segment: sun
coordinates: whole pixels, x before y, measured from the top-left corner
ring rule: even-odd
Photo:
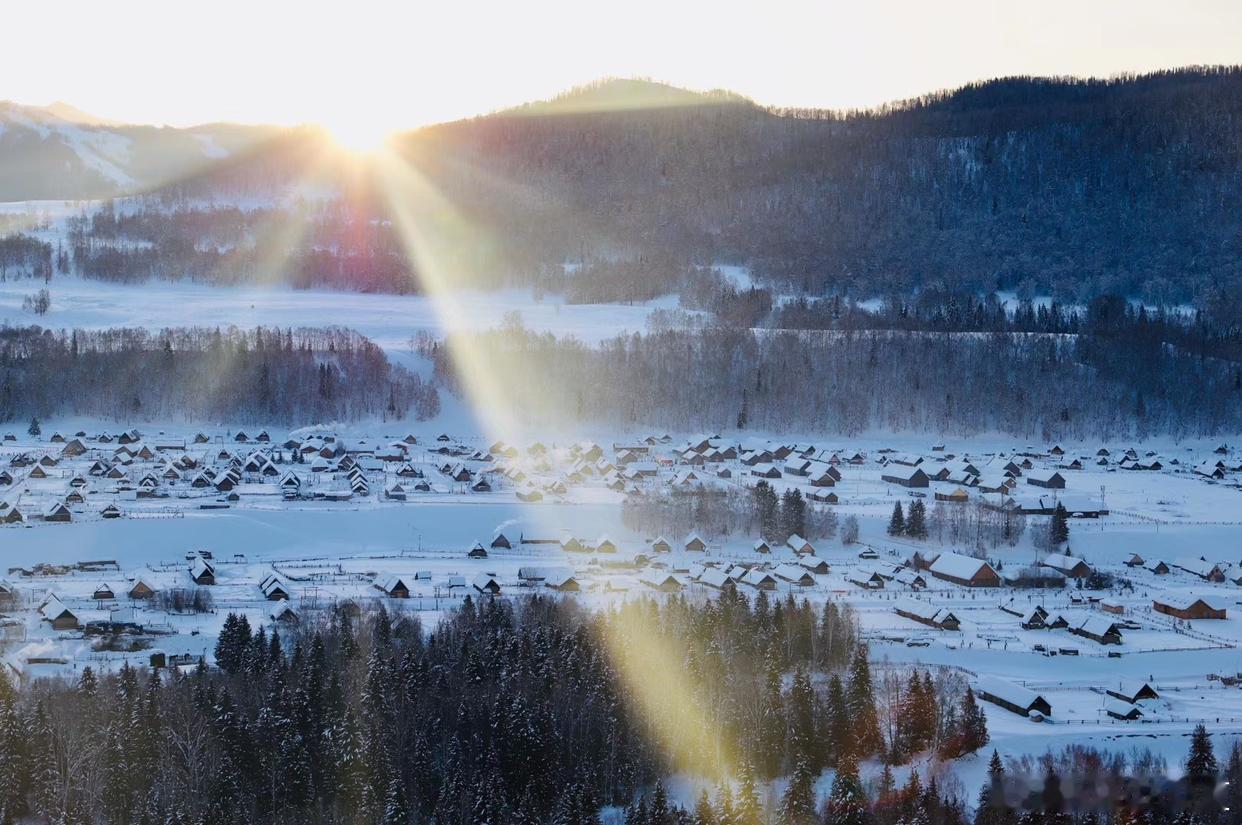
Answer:
[[[335,119],[325,125],[332,137],[343,149],[360,154],[372,153],[382,149],[395,130],[391,127],[376,120],[368,118],[359,113]]]

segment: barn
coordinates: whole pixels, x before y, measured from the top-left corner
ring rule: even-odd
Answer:
[[[889,465],[881,477],[883,481],[909,488],[929,488],[930,479],[926,472],[917,467],[907,467],[899,465]]]
[[[1052,716],[1052,709],[1050,703],[1040,695],[1029,689],[996,677],[986,676],[978,679],[975,688],[976,694],[981,698],[1021,716],[1029,717],[1034,712],[1043,716]]]
[[[1188,620],[1211,619],[1226,619],[1227,609],[1214,607],[1202,598],[1189,597],[1157,599],[1153,599],[1153,609],[1157,612],[1177,618]]]

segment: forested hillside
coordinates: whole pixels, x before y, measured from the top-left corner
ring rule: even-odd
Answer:
[[[1027,289],[1079,300],[1107,291],[1139,297],[1154,303],[1188,301],[1211,289],[1238,287],[1241,243],[1236,217],[1242,204],[1242,72],[1236,69],[1182,71],[1108,81],[1017,78],[987,82],[865,113],[775,112],[729,96],[712,95],[659,107],[623,108],[624,93],[586,95],[586,104],[534,107],[432,128],[410,137],[409,154],[456,203],[513,245],[517,258],[559,260],[605,254],[748,264],[777,283],[818,293],[846,290],[871,296],[936,283],[973,290]]]
[[[315,130],[295,130],[178,178],[159,190],[146,217],[126,227],[82,225],[75,241],[84,272],[101,277],[185,277],[230,281],[258,277],[246,243],[261,248],[269,235],[290,249],[283,276],[292,282],[392,291],[418,290],[417,267],[393,260],[391,197],[410,199],[428,234],[444,228],[441,206],[424,202],[430,190],[452,207],[456,237],[436,239],[438,264],[457,280],[492,285],[519,282],[586,300],[631,300],[684,289],[687,267],[726,263],[748,265],[760,279],[782,291],[860,296],[904,295],[928,286],[973,293],[1008,290],[1078,302],[1109,292],[1156,304],[1207,303],[1242,286],[1242,237],[1235,218],[1242,210],[1242,69],[1189,69],[1113,80],[1014,78],[985,82],[866,112],[774,111],[727,93],[696,94],[640,81],[609,81],[539,104],[410,132],[395,144],[418,187],[383,162],[337,156]],[[294,209],[250,215],[239,247],[220,245],[210,221],[236,225],[230,200],[310,191],[342,193],[342,203],[312,212]],[[193,197],[193,220],[161,220],[158,212]],[[560,266],[567,261],[586,264],[587,279],[566,278]]]

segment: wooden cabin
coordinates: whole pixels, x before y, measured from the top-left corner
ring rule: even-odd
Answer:
[[[1226,619],[1227,612],[1225,608],[1216,608],[1203,599],[1191,597],[1177,598],[1166,598],[1153,599],[1153,609],[1159,613],[1186,620],[1197,620],[1206,619],[1221,620]]]

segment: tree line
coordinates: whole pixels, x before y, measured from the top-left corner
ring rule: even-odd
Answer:
[[[0,328],[0,421],[59,415],[87,415],[121,420],[180,419],[281,423],[359,419],[366,416],[426,419],[438,413],[439,399],[436,388],[405,369],[390,363],[381,349],[360,334],[338,328],[175,328],[152,332],[136,329],[54,331],[33,326]]]
[[[1242,375],[1237,364],[1157,342],[1139,347],[1131,337],[1004,333],[914,333],[880,330],[758,331],[708,327],[693,329],[664,328],[616,337],[596,346],[529,331],[512,322],[490,332],[454,334],[432,353],[439,382],[458,393],[454,349],[464,346],[494,367],[488,377],[511,403],[515,413],[532,421],[601,421],[629,429],[644,426],[713,432],[746,431],[857,433],[873,429],[932,431],[965,435],[991,430],[1048,440],[1140,438],[1157,433],[1189,437],[1236,431],[1242,424]]]

